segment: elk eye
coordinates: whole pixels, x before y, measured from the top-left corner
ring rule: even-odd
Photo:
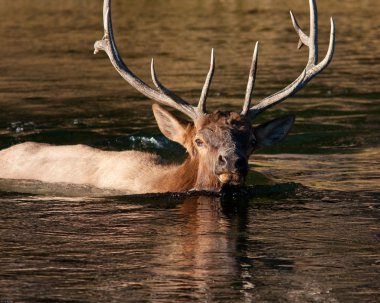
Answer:
[[[198,147],[202,147],[204,144],[204,142],[200,139],[195,139],[195,142]]]

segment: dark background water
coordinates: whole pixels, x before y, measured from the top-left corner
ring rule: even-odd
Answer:
[[[379,8],[375,0],[319,1],[320,39],[320,57],[324,56],[328,41],[330,15],[335,16],[337,48],[332,65],[298,94],[260,117],[257,124],[289,111],[297,115],[296,123],[285,143],[252,156],[248,187],[245,192],[219,197],[201,196],[58,198],[70,195],[100,195],[95,189],[51,186],[30,182],[0,182],[0,301],[23,302],[185,302],[193,301],[228,302],[376,302],[379,295],[380,246],[379,242],[380,150],[380,85],[380,37]],[[92,55],[94,41],[102,37],[101,1],[0,0],[0,149],[28,140],[60,144],[82,143],[106,149],[119,150],[131,148],[152,151],[177,161],[183,158],[183,150],[167,140],[159,133],[151,112],[151,102],[132,89],[119,77],[104,54]],[[140,77],[149,81],[149,62],[154,56],[160,80],[186,99],[197,101],[207,71],[211,46],[216,50],[217,68],[208,104],[211,109],[241,110],[252,50],[257,39],[261,44],[254,102],[278,90],[296,78],[307,61],[307,48],[297,51],[297,37],[292,28],[288,12],[291,8],[306,30],[308,22],[307,0],[273,1],[252,0],[160,1],[113,0],[113,14],[116,38],[126,62]]]

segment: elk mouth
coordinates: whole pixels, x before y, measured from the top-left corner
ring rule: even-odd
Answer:
[[[245,182],[245,177],[243,174],[239,173],[224,173],[217,175],[217,176],[219,180],[222,184],[222,186],[226,185],[237,186],[243,186]]]

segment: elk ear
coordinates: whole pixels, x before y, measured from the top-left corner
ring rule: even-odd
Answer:
[[[293,125],[295,120],[295,115],[286,115],[288,116],[281,117],[260,125],[254,129],[254,132],[257,142],[256,148],[268,147],[279,142],[285,138]]]
[[[186,122],[182,121],[160,106],[156,104],[153,104],[152,108],[156,120],[160,130],[167,138],[180,144],[184,145],[186,137]]]

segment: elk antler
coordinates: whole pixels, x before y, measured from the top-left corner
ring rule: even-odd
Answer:
[[[212,80],[214,74],[215,64],[214,49],[211,50],[211,55],[210,68],[203,87],[200,99],[198,105],[198,110],[201,112],[206,112],[206,102],[208,94],[208,93]]]
[[[253,62],[251,68],[250,77],[247,88],[246,99],[243,108],[242,114],[249,114],[250,117],[253,118],[267,109],[283,101],[297,92],[301,89],[312,79],[325,69],[331,61],[333,56],[335,44],[335,31],[333,18],[331,16],[331,28],[329,45],[327,53],[324,59],[318,64],[318,20],[317,9],[315,0],[309,0],[310,12],[310,33],[308,37],[299,26],[292,12],[290,11],[292,22],[296,32],[300,38],[298,46],[299,50],[304,45],[309,46],[309,58],[306,67],[297,79],[280,91],[270,96],[265,98],[256,105],[247,110],[250,105],[250,98],[255,78],[255,68]]]
[[[246,90],[245,101],[243,106],[242,115],[246,115],[247,114],[251,104],[252,94],[256,77],[257,64],[258,58],[258,48],[259,44],[257,41],[254,50],[253,57],[250,70],[249,77]]]
[[[173,92],[161,84],[158,79],[154,67],[154,62],[152,58],[151,69],[152,79],[154,84],[157,88],[157,90],[153,89],[131,71],[123,61],[117,48],[114,37],[113,32],[111,16],[111,0],[104,0],[103,11],[104,33],[102,40],[96,41],[94,47],[94,52],[95,54],[102,50],[106,52],[109,57],[112,64],[122,77],[133,87],[145,96],[162,104],[175,108],[189,117],[194,120],[199,116],[206,113],[206,101],[214,70],[214,54],[213,49],[211,55],[211,63],[210,70],[207,76],[205,84],[202,91],[202,94],[197,107],[191,105]]]

